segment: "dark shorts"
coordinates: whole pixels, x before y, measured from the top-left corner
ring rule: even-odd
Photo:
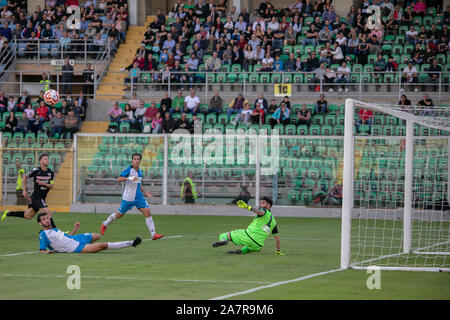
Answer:
[[[28,208],[32,208],[35,212],[36,214],[40,209],[44,208],[46,208],[48,207],[45,200],[41,195],[36,195],[34,192],[31,196],[31,204],[28,205]]]

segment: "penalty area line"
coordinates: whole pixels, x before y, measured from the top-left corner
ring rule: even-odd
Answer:
[[[5,257],[18,256],[22,255],[33,254],[38,253],[38,251],[35,251],[31,252],[24,252],[16,253],[6,254],[0,255],[0,257]],[[160,240],[167,239],[180,238],[184,236],[182,235],[177,235],[173,236],[170,236],[161,238]],[[143,241],[149,241],[153,239],[151,239],[143,239]]]
[[[80,276],[81,279],[102,280],[138,281],[150,281],[185,282],[208,283],[236,283],[259,284],[268,284],[268,282],[256,281],[244,281],[222,280],[196,279],[158,279],[144,278],[126,277],[104,276],[85,276],[84,275]],[[21,274],[0,274],[0,277],[15,277],[38,278],[68,278],[69,275],[43,275]]]
[[[340,268],[341,269],[336,269],[318,273],[312,274],[294,279],[290,280],[283,281],[277,282],[267,285],[261,286],[243,291],[230,294],[213,298],[209,300],[221,300],[234,297],[237,296],[252,293],[261,290],[270,288],[282,285],[305,280],[319,276],[329,274],[340,271],[346,270],[348,269],[344,269]]]
[[[22,255],[33,254],[38,253],[38,251],[35,251],[31,252],[26,252],[16,253],[8,254],[0,255],[0,257],[4,257],[17,256]]]

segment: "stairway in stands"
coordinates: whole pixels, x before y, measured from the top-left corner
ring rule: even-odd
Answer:
[[[70,205],[72,201],[73,173],[73,152],[65,152],[62,161],[58,164],[58,169],[55,175],[55,184],[53,189],[49,192],[46,200],[51,210],[58,212],[70,212]]]
[[[120,45],[118,50],[113,59],[110,63],[107,74],[103,77],[102,82],[98,87],[96,99],[101,100],[107,100],[122,99],[124,94],[124,90],[126,87],[124,84],[124,79],[129,75],[125,72],[121,73],[112,73],[115,72],[120,72],[120,69],[125,67],[132,63],[136,50],[139,49],[141,43],[144,37],[144,34],[147,26],[129,26],[126,36],[126,43]],[[148,17],[145,25],[148,25],[152,21],[153,17]]]

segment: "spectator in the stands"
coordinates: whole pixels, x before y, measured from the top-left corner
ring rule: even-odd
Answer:
[[[297,116],[297,125],[305,125],[309,126],[311,122],[311,112],[307,107],[305,103],[303,103],[301,109],[298,111]]]
[[[154,134],[160,133],[161,131],[162,124],[162,120],[161,116],[159,112],[158,111],[153,119],[152,118],[151,125],[151,132]]]
[[[284,102],[282,102],[279,108],[275,111],[270,120],[270,125],[271,123],[272,128],[277,124],[289,124],[290,110],[286,106]]]
[[[61,136],[64,139],[68,139],[72,138],[75,133],[79,131],[79,125],[80,119],[79,121],[78,115],[77,117],[72,109],[65,118],[64,123],[64,127],[63,132]]]
[[[152,100],[150,106],[151,107],[146,108],[144,115],[143,121],[144,127],[146,123],[150,123],[150,125],[158,112],[158,109],[154,100]]]
[[[420,114],[421,116],[428,115],[433,116],[434,114],[434,104],[432,100],[426,92],[423,96],[423,98],[419,101],[417,105],[420,107]]]
[[[261,124],[261,125],[265,123],[265,110],[260,102],[256,102],[255,107],[255,108],[253,111],[250,115],[252,124]]]
[[[411,101],[407,98],[405,94],[403,94],[400,99],[399,103],[398,104],[400,109],[405,110],[405,111],[410,109],[411,105]]]
[[[221,97],[219,96],[219,92],[217,91],[215,91],[213,96],[210,100],[209,105],[209,109],[207,110],[207,114],[214,113],[218,116],[218,115],[222,113],[223,101]]]
[[[360,131],[360,129],[359,131],[361,125],[367,125],[369,128],[368,132],[370,135],[371,131],[372,124],[373,112],[370,110],[361,108],[359,111],[358,118],[355,125],[356,129],[356,131],[359,135]]]
[[[122,110],[119,106],[119,104],[116,100],[116,102],[114,102],[113,107],[109,110],[108,115],[109,113],[110,122],[115,122],[120,123],[120,120],[122,116]]]
[[[163,115],[165,115],[164,120],[163,118],[162,123],[161,130],[162,128],[162,133],[169,133],[167,134],[173,133],[174,129],[175,131],[176,125],[175,120],[172,118],[170,112],[167,112]]]
[[[3,129],[3,132],[9,132],[13,133],[14,131],[14,129],[17,125],[17,119],[14,112],[10,112],[8,117],[6,118],[5,125]]]
[[[74,102],[73,111],[76,113],[74,114],[80,118],[78,119],[85,120],[86,115],[85,108],[79,104],[78,100],[77,99],[72,102]]]
[[[401,83],[410,83],[417,84],[418,82],[418,72],[416,68],[411,61],[409,61],[408,66],[404,68],[403,73],[401,79]],[[415,87],[415,92],[419,91],[418,90],[418,86]],[[402,86],[401,91],[404,91],[404,87],[403,88]]]
[[[236,116],[234,120],[231,123],[235,125],[236,126],[242,122],[244,124],[248,126],[251,124],[251,115],[253,112],[254,111],[250,108],[250,104],[248,102],[244,104],[244,106]]]
[[[350,82],[350,69],[347,65],[346,62],[342,62],[341,66],[337,69],[337,78],[335,78],[334,82],[342,84],[342,83],[347,84]],[[346,92],[350,91],[349,90],[347,85],[343,86],[340,86],[338,90],[340,92],[344,91],[344,89],[341,87],[345,87],[345,93]]]
[[[22,95],[17,99],[16,104],[14,110],[14,112],[23,112],[27,105],[31,103],[31,101],[28,95],[28,94],[27,90],[23,90],[22,93]]]
[[[191,89],[189,95],[185,97],[184,102],[184,104],[183,111],[186,113],[196,114],[201,111],[199,109],[200,104],[200,100],[198,96],[196,96],[195,91],[194,89]]]
[[[317,101],[315,105],[315,114],[323,114],[327,113],[327,109],[328,103],[325,99],[325,98],[324,94],[320,94],[320,97]]]
[[[259,103],[262,109],[267,109],[269,105],[267,100],[262,92],[261,91],[258,95],[258,97],[255,101],[254,104],[254,108],[256,108],[256,105]]]
[[[187,117],[185,113],[184,112],[181,116],[181,117],[177,123],[177,129],[181,129],[190,130],[191,128],[191,123]]]
[[[51,120],[50,125],[51,123],[51,128],[50,137],[55,137],[56,132],[60,138],[62,134],[64,129],[64,124],[65,120],[61,112],[62,111],[57,111],[56,116],[56,117]]]
[[[243,96],[242,93],[239,93],[237,97],[231,101],[228,107],[227,112],[227,121],[230,122],[231,115],[237,113],[241,112],[240,111],[243,107],[245,103],[249,103],[248,102]]]
[[[134,111],[134,115],[136,127],[139,132],[141,132],[143,129],[144,120],[146,109],[144,101],[140,101],[140,104],[138,108]]]

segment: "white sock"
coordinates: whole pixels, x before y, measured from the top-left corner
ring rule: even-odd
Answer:
[[[106,227],[108,225],[115,220],[116,220],[116,218],[115,213],[111,214],[103,223]]]
[[[151,216],[147,218],[145,218],[146,224],[150,232],[152,239],[153,237],[154,236],[156,232],[155,231],[155,226],[152,218]]]
[[[120,242],[108,242],[108,246],[107,249],[110,250],[116,250],[124,248],[129,247],[132,245],[133,241],[124,241]]]

